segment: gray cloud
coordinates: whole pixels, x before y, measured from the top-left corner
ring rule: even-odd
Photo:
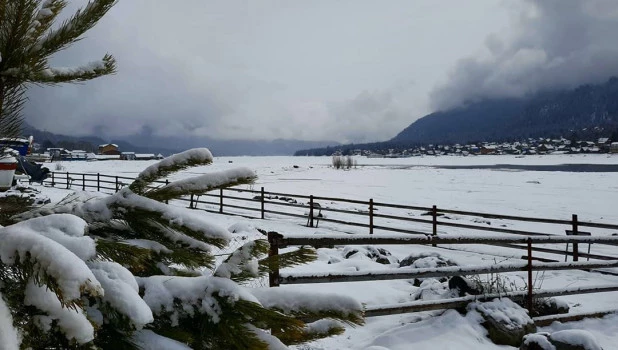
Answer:
[[[507,18],[508,10],[492,0],[478,0],[464,4],[457,0],[447,2],[395,0],[320,0],[301,2],[278,0],[249,1],[239,0],[206,1],[202,0],[126,0],[120,2],[81,42],[54,57],[53,65],[72,66],[100,58],[107,52],[114,54],[119,62],[119,74],[80,85],[31,89],[26,119],[40,129],[72,134],[124,135],[146,131],[161,135],[193,135],[229,139],[236,138],[259,139],[289,138],[362,142],[382,140],[392,137],[411,122],[429,111],[427,96],[430,88],[445,77],[445,70],[456,60],[482,45],[488,32],[497,30]],[[72,0],[68,13],[85,4],[88,0]]]
[[[459,60],[444,84],[433,90],[431,94],[431,106],[435,109],[445,109],[459,105],[465,102],[494,97],[521,97],[540,90],[563,88],[572,88],[582,84],[603,82],[612,76],[618,74],[618,2],[611,0],[528,0],[513,7],[513,18],[514,26],[510,32],[489,35],[485,42],[486,50],[478,55]]]

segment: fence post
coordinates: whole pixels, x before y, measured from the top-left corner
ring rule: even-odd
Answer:
[[[528,289],[527,304],[530,318],[532,317],[533,307],[533,289],[532,268],[533,270],[532,263],[532,239],[529,237],[527,242],[528,258],[527,270],[528,274]]]
[[[264,219],[265,217],[265,200],[264,187],[261,187],[261,219]]]
[[[374,217],[373,213],[374,209],[374,203],[372,197],[369,201],[369,234],[373,234],[373,223]]]
[[[193,209],[193,206],[194,194],[191,194],[190,197],[190,204],[189,208],[192,209]]]
[[[115,191],[118,192],[119,190],[119,181],[118,176],[115,176]]]
[[[572,226],[573,236],[577,237],[578,233],[578,216],[574,213],[572,216]],[[577,242],[573,242],[572,247],[573,245],[573,261],[578,261],[579,255],[578,244]]]
[[[432,207],[432,236],[436,236],[437,234],[437,228],[438,224],[437,219],[437,207],[438,206],[434,205]],[[437,247],[437,244],[432,244],[433,247]]]
[[[269,287],[277,287],[280,285],[279,280],[279,268],[278,253],[279,255],[278,239],[284,237],[276,232],[268,232],[267,236],[268,238],[269,246],[268,257],[276,257],[271,260],[271,267],[269,273]]]
[[[70,177],[69,172],[66,172],[66,188],[69,189],[70,189]]]
[[[86,187],[85,183],[86,181],[85,177],[85,174],[82,174],[82,189],[84,192]]]
[[[100,192],[100,173],[97,173],[97,192]]]
[[[52,172],[51,175],[52,175],[52,179],[51,186],[54,187],[55,183],[55,172]]]
[[[219,212],[222,213],[223,213],[223,188],[220,188],[220,205]]]
[[[313,218],[313,212],[314,204],[313,195],[310,195],[310,201],[309,222],[309,227],[314,227]]]
[[[169,185],[169,181],[167,178],[165,182],[166,186]],[[164,203],[169,204],[169,201],[167,200],[164,201],[166,202]]]

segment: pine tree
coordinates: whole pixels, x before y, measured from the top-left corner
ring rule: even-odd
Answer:
[[[109,197],[83,193],[71,195],[57,205],[28,212],[15,218],[16,224],[0,229],[0,272],[0,339],[5,344],[17,344],[21,335],[21,348],[44,349],[72,348],[133,349],[285,349],[285,345],[301,343],[343,332],[342,323],[362,324],[362,306],[351,298],[334,295],[306,295],[280,288],[251,288],[243,284],[272,270],[309,262],[317,257],[314,249],[304,248],[267,258],[268,242],[263,238],[249,239],[238,249],[231,249],[223,261],[215,261],[212,248],[226,248],[235,235],[211,223],[195,211],[173,205],[174,200],[190,194],[201,194],[216,189],[254,182],[255,174],[250,169],[242,168],[207,174],[158,186],[155,182],[183,169],[210,164],[213,158],[208,149],[194,149],[167,158],[145,169],[132,184]]]
[[[65,49],[82,38],[83,34],[89,30],[116,4],[116,0],[93,0],[56,28],[52,28],[62,10],[67,6],[67,0],[0,0],[0,137],[20,137],[22,121],[22,109],[26,100],[26,91],[29,84],[46,85],[81,82],[114,73],[116,69],[116,60],[107,53],[100,61],[73,68],[58,68],[50,67],[48,61],[53,54]]]

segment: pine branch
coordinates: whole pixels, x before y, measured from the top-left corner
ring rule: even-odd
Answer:
[[[182,196],[195,195],[201,195],[207,192],[214,190],[242,185],[252,184],[255,180],[256,176],[254,172],[245,168],[240,168],[219,172],[206,174],[202,176],[176,181],[162,187],[151,190],[145,193],[145,196],[154,200],[161,201],[176,199]]]
[[[129,350],[145,350],[136,344],[131,337],[131,335],[121,331],[112,325],[105,323],[97,332],[97,336],[95,339],[94,344],[100,349]]]
[[[260,239],[245,244],[228,256],[223,263],[219,265],[213,275],[219,277],[229,278],[238,283],[252,279],[259,276],[259,266],[256,260],[261,256],[267,254],[269,247],[268,240]]]
[[[297,250],[264,258],[259,261],[261,275],[267,274],[271,272],[280,270],[280,269],[292,267],[309,263],[315,261],[317,258],[317,253],[315,249],[310,247],[299,247]]]
[[[64,294],[56,276],[54,276],[46,272],[40,261],[33,258],[28,251],[22,256],[17,254],[14,263],[7,265],[0,262],[0,284],[20,282],[24,287],[27,282],[31,280],[38,286],[44,286],[56,295],[63,307],[76,309],[82,302],[78,299],[67,299]],[[95,291],[82,286],[82,292],[88,292],[96,296]],[[57,274],[61,274],[58,270]]]
[[[136,237],[137,234],[125,221],[113,219],[106,222],[97,222],[89,223],[88,228],[88,234],[91,236],[103,239],[103,240],[120,241],[127,239],[131,239]]]
[[[320,320],[306,325],[300,335],[296,334],[290,336],[290,334],[284,332],[278,334],[278,338],[286,345],[293,345],[305,343],[328,337],[342,334],[345,332],[345,328],[341,324],[336,321],[326,319],[324,320]]]
[[[8,86],[0,86],[0,137],[16,138],[21,136],[21,132],[23,121],[22,113],[24,105],[27,100],[25,87],[21,85],[13,86]]]
[[[0,71],[4,71],[7,68],[16,66],[30,60],[23,57],[27,47],[24,45],[27,40],[27,35],[30,28],[31,24],[35,19],[39,4],[39,0],[20,0],[10,1],[5,2],[3,9],[4,15],[1,19],[0,26],[2,30],[0,33],[0,49],[4,59],[0,63]]]
[[[150,229],[151,225],[159,228],[158,224],[140,224],[139,234],[127,224],[118,223],[111,225],[97,223],[89,226],[89,234],[102,238],[97,241],[98,258],[117,262],[129,269],[135,276],[165,275],[194,276],[196,269],[213,266],[215,257],[199,249],[187,247],[171,240],[159,232],[165,228]],[[150,240],[165,247],[165,251],[155,251],[123,241],[123,240],[142,239]],[[170,267],[171,265],[184,266],[184,270]]]
[[[333,309],[323,310],[316,311],[303,308],[297,309],[286,312],[286,316],[287,315],[300,319],[307,321],[313,321],[323,319],[331,319],[340,321],[345,323],[351,326],[362,325],[364,324],[364,320],[361,313],[342,311],[337,310]],[[277,310],[283,312],[283,311],[276,308],[273,309]]]
[[[209,313],[204,313],[198,306],[188,313],[185,305],[176,326],[171,326],[168,315],[156,319],[152,329],[157,333],[187,344],[194,349],[228,350],[257,349],[269,349],[268,345],[257,336],[250,325],[263,329],[271,329],[302,337],[304,333],[304,322],[282,314],[276,311],[265,309],[260,304],[242,299],[234,302],[229,298],[215,295],[219,309],[220,319],[214,320]],[[183,308],[179,303],[176,307]]]
[[[45,1],[30,24],[27,38],[24,42],[25,46],[29,47],[41,39],[42,36],[49,30],[59,14],[67,6],[67,2],[64,0],[48,0],[50,1]]]
[[[207,228],[195,230],[180,223],[172,222],[168,219],[162,218],[160,213],[145,210],[136,208],[127,208],[127,212],[123,213],[123,218],[137,235],[131,238],[141,238],[157,240],[163,239],[183,244],[184,246],[193,247],[201,250],[208,253],[212,247],[222,248],[227,244],[228,240],[223,238],[211,237],[206,234]]]
[[[116,61],[111,55],[106,54],[102,60],[97,62],[93,62],[81,67],[71,68],[47,68],[32,72],[16,70],[10,70],[2,74],[5,76],[10,76],[25,82],[41,84],[53,85],[61,83],[73,83],[86,81],[107,75],[115,74],[116,70]]]
[[[276,310],[261,307],[256,307],[257,304],[247,301],[241,300],[234,305],[234,309],[236,310],[246,317],[252,320],[252,324],[256,327],[269,330],[281,340],[286,338],[293,339],[301,339],[304,335],[304,322],[299,319],[288,316]]]
[[[164,178],[175,172],[183,170],[190,167],[202,166],[211,164],[213,159],[212,155],[208,149],[202,148],[197,148],[178,153],[164,159],[157,163],[150,166],[140,173],[137,178],[129,187],[131,191],[137,194],[142,195],[148,190],[148,186],[155,181],[159,179]]]
[[[120,242],[100,239],[97,242],[97,259],[117,262],[128,269],[133,273],[137,273],[152,268],[152,251]]]
[[[74,43],[80,40],[82,35],[93,27],[117,2],[117,0],[92,0],[82,9],[80,9],[69,19],[63,22],[59,28],[50,32],[33,46],[31,50],[31,55],[36,56],[45,57],[62,50]]]

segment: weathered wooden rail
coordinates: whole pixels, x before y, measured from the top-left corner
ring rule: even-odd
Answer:
[[[408,268],[377,270],[366,272],[281,273],[277,269],[269,274],[270,287],[291,284],[329,283],[372,281],[463,276],[487,274],[497,274],[511,272],[527,272],[527,291],[512,291],[496,294],[487,294],[434,301],[417,301],[403,304],[372,306],[365,311],[367,317],[462,307],[475,300],[489,300],[500,297],[507,297],[517,300],[524,300],[531,315],[534,307],[533,299],[547,297],[618,291],[618,283],[614,285],[587,287],[579,287],[545,290],[534,290],[533,273],[543,271],[578,270],[586,270],[618,267],[618,259],[605,261],[541,262],[534,261],[532,244],[566,243],[574,244],[595,243],[605,243],[614,244],[618,243],[618,237],[564,236],[540,236],[518,237],[491,236],[481,237],[455,237],[447,235],[406,236],[391,236],[393,237],[359,235],[326,237],[286,237],[274,232],[270,232],[268,238],[270,245],[269,255],[273,257],[277,256],[280,248],[295,246],[309,246],[316,247],[362,245],[419,245],[442,244],[493,244],[498,242],[525,243],[528,251],[526,262],[516,262],[474,266],[454,266],[434,268]]]

